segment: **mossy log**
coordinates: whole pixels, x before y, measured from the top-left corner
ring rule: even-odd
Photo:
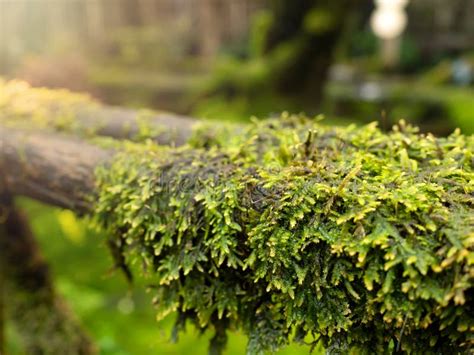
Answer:
[[[363,127],[329,127],[300,118],[292,117],[252,124],[237,136],[218,136],[206,150],[190,145],[180,148],[163,147],[151,143],[102,146],[58,136],[28,133],[3,128],[4,148],[0,153],[0,166],[11,191],[90,214],[110,234],[112,251],[118,262],[126,266],[139,260],[154,287],[159,318],[176,311],[179,315],[175,329],[182,330],[187,319],[202,330],[215,329],[212,347],[220,351],[225,343],[226,329],[242,329],[249,337],[248,351],[252,354],[280,348],[290,342],[322,341],[327,350],[387,353],[400,350],[406,353],[464,353],[473,348],[474,210],[474,137],[454,133],[445,139],[422,134],[402,122],[390,133],[383,133],[373,124]]]
[[[4,317],[10,320],[21,338],[26,354],[65,354],[86,355],[95,354],[96,350],[91,341],[55,290],[48,267],[41,254],[25,217],[14,205],[12,196],[3,191],[0,195],[1,220],[0,225],[0,277],[2,281],[0,292],[1,296],[4,301]]]
[[[158,112],[146,110],[134,110],[108,106],[101,104],[85,94],[72,93],[66,90],[53,90],[45,88],[35,88],[22,81],[4,81],[0,80],[0,122],[5,126],[12,126],[35,130],[39,128],[76,134],[84,137],[99,136],[107,136],[119,139],[139,140],[149,138],[160,144],[173,145],[182,145],[189,139],[198,121],[192,118],[166,112]]]

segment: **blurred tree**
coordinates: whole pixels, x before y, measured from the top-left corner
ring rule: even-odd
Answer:
[[[139,26],[142,24],[141,11],[141,2],[138,0],[122,0],[121,9],[122,7],[123,12],[122,12],[125,19],[125,24],[129,26]]]
[[[318,103],[322,95],[322,88],[327,76],[328,69],[332,61],[334,50],[343,31],[345,23],[350,12],[351,6],[355,1],[349,0],[334,1],[328,0],[270,0],[270,6],[272,13],[272,20],[266,36],[263,50],[265,55],[270,55],[289,43],[293,43],[294,52],[278,69],[274,74],[276,78],[275,82],[277,90],[286,94],[295,93],[300,94],[306,92]]]
[[[220,1],[216,0],[203,0],[199,2],[198,10],[199,12],[199,51],[201,56],[207,61],[215,57],[219,49],[221,40],[220,35],[219,19],[222,12],[222,5]]]
[[[342,0],[338,1],[322,0],[269,0],[267,10],[255,19],[254,27],[250,37],[250,48],[246,59],[238,60],[233,57],[222,63],[205,93],[212,98],[203,102],[203,98],[199,97],[196,111],[196,115],[232,118],[226,113],[230,111],[238,112],[237,117],[263,116],[282,110],[315,112],[319,110],[325,84],[336,49],[353,13],[354,5],[366,2],[362,0]],[[235,105],[229,110],[229,104]]]
[[[105,33],[104,28],[104,8],[102,2],[99,0],[94,1],[86,1],[84,5],[85,7],[85,17],[86,19],[87,31],[89,38],[93,38],[97,41],[102,41]]]

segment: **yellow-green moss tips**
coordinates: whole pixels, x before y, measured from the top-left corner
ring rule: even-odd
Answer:
[[[154,287],[159,318],[177,311],[177,331],[190,319],[200,330],[215,329],[212,349],[219,351],[224,347],[226,329],[241,329],[249,336],[248,353],[253,354],[276,350],[292,341],[320,340],[328,350],[358,350],[362,353],[384,353],[399,349],[408,353],[449,353],[466,351],[473,345],[474,311],[472,302],[474,269],[474,177],[473,164],[474,138],[455,133],[445,139],[422,134],[402,122],[389,133],[383,133],[373,124],[362,127],[328,127],[297,116],[255,123],[233,138],[213,139],[214,146],[206,150],[190,146],[175,150],[168,148],[136,147],[119,156],[110,168],[98,170],[99,192],[95,213],[98,222],[116,236],[118,249],[127,264],[140,262]]]

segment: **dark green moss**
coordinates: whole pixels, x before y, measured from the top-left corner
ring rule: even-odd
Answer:
[[[178,312],[177,331],[189,319],[201,330],[214,329],[216,336],[212,343],[214,350],[223,349],[225,330],[241,329],[249,336],[248,353],[253,354],[276,350],[292,341],[321,340],[328,350],[358,350],[362,353],[385,353],[398,348],[407,353],[450,353],[467,351],[473,344],[472,333],[474,329],[472,298],[474,248],[474,183],[473,160],[474,138],[454,133],[445,139],[421,134],[402,122],[386,135],[373,124],[360,128],[353,126],[345,128],[329,127],[299,117],[285,117],[253,124],[236,136],[212,137],[213,146],[206,150],[190,146],[178,150],[150,145],[129,147],[112,165],[97,172],[100,196],[96,204],[95,216],[100,225],[122,240],[119,249],[127,264],[140,263],[154,288],[159,319],[173,312]]]

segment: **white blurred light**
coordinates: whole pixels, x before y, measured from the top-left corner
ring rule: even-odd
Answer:
[[[371,26],[375,34],[379,37],[384,39],[388,39],[395,38],[401,35],[407,24],[407,19],[406,15],[402,12],[380,11],[375,11],[371,19]]]
[[[388,7],[392,7],[399,8],[399,9],[403,8],[408,4],[408,0],[375,0],[376,5],[379,7],[388,8]]]
[[[408,0],[376,0],[377,7],[371,18],[371,26],[375,34],[382,39],[392,39],[401,35],[407,24],[407,17],[404,11],[404,7],[408,4]]]

